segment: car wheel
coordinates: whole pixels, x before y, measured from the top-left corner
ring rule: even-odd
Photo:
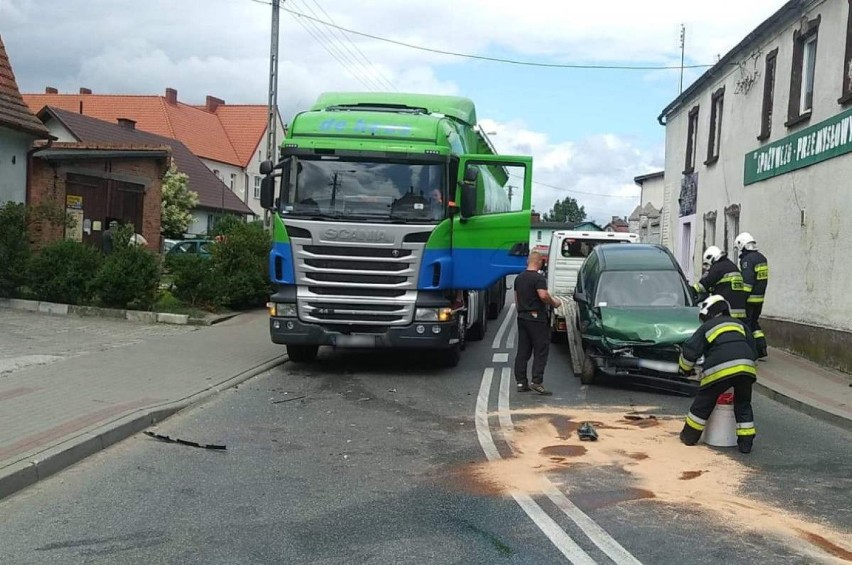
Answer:
[[[291,362],[298,363],[310,362],[316,359],[318,352],[318,346],[314,345],[313,346],[307,345],[287,345],[287,351],[288,357]]]

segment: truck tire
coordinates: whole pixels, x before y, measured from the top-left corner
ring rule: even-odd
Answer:
[[[318,346],[314,345],[286,345],[289,361],[296,363],[301,363],[310,362],[316,359],[318,351]]]
[[[586,353],[583,360],[582,370],[580,376],[581,384],[590,385],[594,384],[596,377],[596,369],[595,364],[591,356]]]
[[[468,331],[467,334],[466,339],[472,341],[479,341],[483,340],[487,332],[488,318],[485,311],[487,307],[484,304],[482,309],[478,314],[477,319]]]
[[[458,320],[458,327],[459,343],[441,351],[438,357],[440,366],[447,368],[452,368],[457,366],[460,360],[462,351],[466,349],[467,334],[466,327],[466,318],[463,313],[459,313]]]

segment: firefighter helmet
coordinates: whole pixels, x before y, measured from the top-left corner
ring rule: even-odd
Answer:
[[[703,257],[703,264],[707,265],[711,265],[721,259],[725,254],[719,247],[715,246],[710,246],[705,250]]]
[[[735,245],[737,249],[741,252],[745,250],[751,250],[749,251],[757,250],[757,244],[755,240],[752,235],[747,232],[743,232],[736,237],[735,241]]]
[[[726,299],[719,295],[711,295],[700,304],[699,317],[702,322],[706,321],[720,315],[730,315],[730,306]]]

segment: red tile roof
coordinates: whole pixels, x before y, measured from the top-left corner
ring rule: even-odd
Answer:
[[[250,161],[266,129],[267,109],[262,105],[219,105],[214,112],[208,111],[206,107],[189,105],[178,101],[170,102],[167,96],[147,95],[50,94],[25,94],[24,99],[33,112],[38,112],[47,105],[86,115],[114,123],[119,117],[135,120],[139,129],[181,141],[197,156],[245,168]]]
[[[38,138],[45,139],[49,137],[47,129],[27,106],[21,96],[11,65],[10,61],[1,38],[0,39],[0,125],[12,129],[25,132]]]
[[[264,136],[267,125],[267,106],[251,105],[219,105],[215,112],[227,133],[236,152],[243,166],[247,165],[256,154],[260,143],[265,141]],[[278,131],[278,139],[281,140],[282,132]]]
[[[254,214],[252,210],[244,203],[207,167],[181,142],[167,136],[161,136],[97,119],[74,112],[69,112],[58,108],[46,107],[39,114],[44,121],[53,116],[82,144],[130,144],[156,146],[169,146],[177,169],[189,176],[189,188],[199,195],[199,207],[215,210],[223,210],[247,215]]]

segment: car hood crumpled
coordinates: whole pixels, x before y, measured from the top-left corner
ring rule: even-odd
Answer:
[[[604,337],[613,344],[620,342],[626,344],[657,345],[663,346],[680,344],[690,338],[700,325],[697,308],[691,307],[649,308],[630,308],[600,307],[601,321]]]

